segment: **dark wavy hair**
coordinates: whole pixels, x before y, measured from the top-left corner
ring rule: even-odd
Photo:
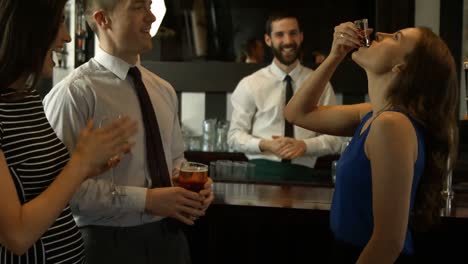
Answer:
[[[34,87],[38,79],[41,75],[45,57],[52,44],[55,39],[59,29],[63,10],[67,0],[0,0],[0,94],[13,83],[17,80],[23,77],[31,76],[31,86],[17,91],[17,95],[20,97],[29,93],[30,89]],[[3,95],[0,100],[7,100]]]
[[[390,105],[400,107],[423,125],[425,133],[426,151],[426,159],[424,171],[417,192],[414,206],[411,216],[410,225],[414,230],[421,231],[427,230],[432,224],[439,222],[442,202],[442,193],[448,174],[452,170],[457,158],[458,134],[458,128],[459,90],[454,59],[447,45],[429,29],[424,27],[416,28],[421,32],[421,36],[413,51],[406,55],[406,67],[392,85],[387,95]]]
[[[290,18],[296,19],[300,31],[302,32],[301,21],[301,20],[298,15],[294,12],[290,10],[284,10],[278,11],[280,10],[276,10],[272,12],[271,12],[266,22],[265,27],[265,34],[271,36],[272,30],[272,23],[283,19]]]

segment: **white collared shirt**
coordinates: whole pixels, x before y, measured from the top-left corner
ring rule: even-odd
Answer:
[[[127,75],[129,68],[133,66],[118,58],[107,53],[101,49],[97,49],[95,57],[75,70],[51,90],[44,100],[46,115],[58,136],[72,153],[80,131],[84,128],[88,119],[93,118],[97,127],[101,119],[118,114],[127,115],[138,122],[138,132],[134,139],[136,143],[130,155],[125,155],[117,167],[113,169],[115,183],[123,195],[116,198],[111,195],[111,169],[103,174],[85,181],[75,195],[71,202],[71,206],[78,226],[93,225],[130,226],[138,225],[161,219],[145,213],[146,192],[151,183],[146,158],[145,135],[139,102],[130,76]],[[176,93],[171,85],[137,63],[138,67],[154,108],[160,130],[168,168],[171,173],[184,159],[184,146],[177,113],[178,105]]]
[[[259,145],[261,139],[272,139],[273,135],[284,136],[285,119],[283,114],[286,92],[285,93],[286,81],[283,80],[287,74],[284,72],[273,62],[273,63],[242,79],[236,88],[231,98],[233,109],[228,140],[230,146],[237,151],[244,152],[249,159],[267,159],[277,161],[282,159],[272,153],[261,153]],[[343,140],[342,138],[328,135],[320,135],[314,132],[294,125],[294,134],[296,139],[303,140],[307,147],[306,153],[292,161],[292,163],[304,165],[310,167],[314,167],[317,157],[330,154],[338,153]],[[308,76],[314,71],[299,64],[288,74],[291,76],[294,94]],[[335,94],[330,83],[328,83],[319,101],[318,105],[331,105],[336,104]]]

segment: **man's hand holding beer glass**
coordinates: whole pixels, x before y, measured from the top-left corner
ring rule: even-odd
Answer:
[[[197,180],[192,180],[186,179],[182,180],[182,184],[179,182],[181,178],[181,174],[185,172],[186,177],[191,176],[193,168],[186,163],[182,163],[180,171],[174,175],[173,181],[175,185],[174,187],[160,187],[149,189],[146,194],[146,199],[145,210],[150,213],[156,216],[171,217],[176,219],[188,225],[193,225],[195,220],[204,215],[205,211],[214,199],[212,192],[212,181],[208,176],[208,171],[206,166],[206,172],[202,173],[197,173],[193,176],[197,176]],[[199,171],[203,172],[204,168],[200,168]]]
[[[214,196],[212,192],[212,186],[213,182],[211,178],[208,177],[208,166],[204,164],[193,162],[183,162],[181,166],[178,175],[174,179],[175,184],[184,188],[191,191],[198,193],[201,199],[202,199],[201,203],[203,212],[207,209],[214,199]],[[192,221],[198,219],[198,215],[191,215],[190,218]]]

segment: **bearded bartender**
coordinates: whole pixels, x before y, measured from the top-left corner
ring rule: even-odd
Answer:
[[[274,56],[271,64],[242,79],[237,86],[231,97],[233,109],[228,137],[228,143],[233,150],[245,153],[250,162],[257,163],[257,172],[259,167],[268,167],[273,172],[282,176],[287,176],[291,173],[291,169],[309,169],[314,167],[317,157],[338,153],[343,139],[339,137],[319,134],[288,123],[283,116],[283,109],[292,96],[310,74],[314,74],[312,70],[301,65],[299,58],[302,49],[303,37],[299,19],[295,14],[284,11],[271,14],[266,23],[265,42],[271,49]],[[336,104],[336,100],[332,85],[328,83],[319,101],[318,105],[331,105]]]

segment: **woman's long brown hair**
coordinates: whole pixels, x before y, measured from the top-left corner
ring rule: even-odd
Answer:
[[[442,202],[442,192],[445,181],[457,158],[458,130],[459,88],[457,82],[456,69],[453,57],[446,44],[428,28],[420,27],[421,36],[413,51],[406,58],[407,65],[400,76],[392,85],[387,95],[390,105],[400,107],[423,125],[425,133],[426,151],[426,159],[424,171],[417,190],[416,197],[410,223],[414,230],[425,230],[433,224],[439,221]]]
[[[33,88],[42,72],[43,65],[45,57],[53,42],[58,32],[62,17],[62,13],[67,0],[0,0],[0,94],[13,83],[23,77],[32,76],[32,86]],[[23,89],[16,92],[26,94],[28,89]],[[0,96],[0,100],[6,100],[6,98]]]

